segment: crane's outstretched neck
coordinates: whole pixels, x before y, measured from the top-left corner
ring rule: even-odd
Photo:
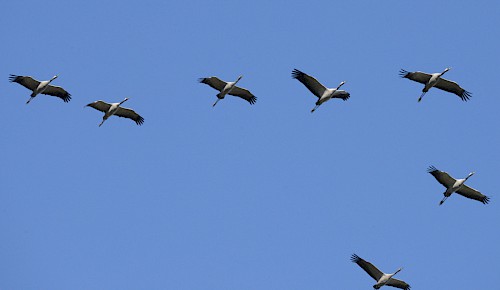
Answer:
[[[472,173],[468,173],[470,174],[466,177],[464,182],[470,177],[476,173],[474,172],[470,172]]]
[[[128,100],[129,100],[129,98],[125,98],[124,100],[119,103],[119,105],[123,104],[125,102]]]
[[[440,77],[450,70],[452,68],[447,68],[439,75]]]

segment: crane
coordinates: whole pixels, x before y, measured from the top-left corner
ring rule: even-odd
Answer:
[[[216,101],[213,105],[213,108],[217,104],[219,100],[224,99],[225,95],[229,94],[230,95],[239,97],[244,99],[253,105],[257,99],[249,90],[236,86],[236,83],[244,76],[240,75],[235,82],[226,82],[221,80],[215,76],[206,78],[200,78],[198,82],[206,84],[220,92],[216,95],[218,99]]]
[[[382,272],[371,263],[361,258],[354,253],[351,257],[351,261],[357,264],[367,273],[374,279],[378,282],[372,288],[378,289],[385,285],[407,290],[411,289],[410,285],[403,281],[392,277],[402,270],[402,268],[400,268],[395,272],[391,274],[386,274]]]
[[[400,76],[403,78],[407,78],[414,81],[421,83],[425,85],[422,91],[422,95],[419,97],[418,102],[420,102],[423,96],[433,87],[452,93],[460,97],[463,101],[467,101],[471,97],[471,93],[467,91],[462,88],[455,82],[442,78],[442,75],[449,71],[452,68],[446,68],[443,72],[439,73],[429,74],[419,71],[415,72],[409,72],[403,69],[400,70]]]
[[[137,125],[142,125],[144,122],[144,118],[131,109],[120,107],[124,102],[128,100],[126,97],[124,100],[118,103],[107,103],[101,100],[85,105],[105,113],[102,121],[99,125],[99,128],[110,116],[115,115],[119,117],[129,118],[136,122]]]
[[[311,113],[315,111],[320,105],[329,100],[333,98],[339,98],[345,101],[350,97],[349,93],[343,90],[339,90],[341,86],[345,84],[345,81],[341,82],[336,89],[331,89],[324,86],[318,81],[313,77],[306,74],[296,69],[292,70],[292,78],[299,80],[303,84],[318,98],[316,105],[311,111]]]
[[[428,167],[428,173],[434,176],[437,181],[443,185],[447,190],[443,193],[445,197],[440,201],[439,205],[443,204],[446,199],[453,193],[455,192],[465,197],[479,201],[486,205],[489,201],[489,197],[482,194],[478,191],[464,184],[475,172],[471,172],[466,178],[462,179],[456,179],[452,177],[447,173],[439,170],[433,166]]]
[[[62,87],[49,85],[49,84],[59,76],[56,75],[47,81],[39,81],[34,79],[30,76],[19,76],[11,74],[9,78],[10,82],[14,82],[18,83],[23,86],[32,91],[30,98],[25,104],[29,104],[31,100],[37,96],[38,94],[42,94],[54,96],[61,98],[65,102],[69,102],[72,96],[65,90]]]

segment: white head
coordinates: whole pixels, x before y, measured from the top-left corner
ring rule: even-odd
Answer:
[[[447,72],[452,68],[450,67],[448,68],[447,68],[440,74],[442,75]]]
[[[57,77],[58,79],[58,75],[56,75],[52,77],[51,80],[52,81],[56,79]]]
[[[237,79],[238,82],[243,76],[241,74]]]
[[[128,100],[130,99],[126,97],[123,101],[120,102],[120,104],[122,104]]]
[[[403,268],[402,267],[398,269],[393,275],[394,275],[401,271]]]
[[[475,174],[475,172],[473,172],[469,173],[470,174],[466,177],[468,178]]]

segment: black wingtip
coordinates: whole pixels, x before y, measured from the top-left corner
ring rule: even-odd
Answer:
[[[490,197],[486,196],[485,197],[481,202],[484,204],[488,204],[490,201]]]
[[[68,93],[68,94],[60,98],[64,99],[62,100],[67,103],[68,102],[71,100],[71,94]]]
[[[15,80],[16,80],[18,76],[16,75],[10,74],[9,79],[10,82],[15,82]]]
[[[257,97],[253,96],[247,101],[252,105],[255,104],[257,100]]]
[[[400,77],[405,78],[409,73],[409,72],[403,69],[400,69],[399,73]]]
[[[138,115],[135,119],[133,119],[136,123],[137,125],[141,126],[144,122],[144,118],[142,116]]]
[[[361,258],[355,254],[352,254],[351,259],[352,262],[356,263],[361,260]]]
[[[427,172],[430,173],[435,172],[433,171],[438,171],[438,169],[432,165],[428,167]]]
[[[296,79],[301,76],[305,75],[306,74],[301,71],[297,69],[294,69],[292,72],[292,78],[295,78]]]
[[[473,94],[467,91],[465,89],[462,94],[461,93],[460,97],[462,100],[463,101],[468,101],[472,95]]]
[[[206,79],[207,78],[198,78],[198,82],[200,83],[204,83]]]

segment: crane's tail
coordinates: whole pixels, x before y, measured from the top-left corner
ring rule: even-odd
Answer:
[[[316,105],[311,111],[312,114],[319,106],[320,105]]]

